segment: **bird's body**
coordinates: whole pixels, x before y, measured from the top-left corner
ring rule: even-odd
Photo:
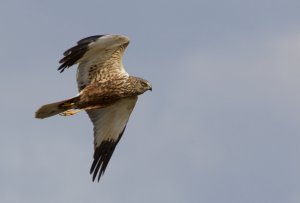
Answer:
[[[64,58],[60,60],[61,65],[58,70],[62,72],[67,68],[79,62],[77,73],[77,83],[79,92],[78,96],[65,100],[45,105],[36,111],[36,118],[44,118],[59,114],[67,116],[72,115],[82,110],[86,110],[94,126],[94,147],[95,145],[94,160],[91,169],[91,173],[93,173],[93,181],[99,172],[98,181],[104,172],[114,150],[124,131],[130,115],[137,101],[137,96],[148,90],[152,90],[151,84],[147,81],[141,78],[130,76],[125,70],[122,63],[122,57],[126,47],[129,43],[129,39],[121,35],[97,35],[80,40],[77,45],[68,50],[64,54]]]
[[[109,106],[110,105],[121,99],[134,96],[138,96],[144,92],[141,88],[137,87],[141,79],[136,77],[130,76],[126,76],[122,78],[117,78],[112,80],[108,80],[101,82],[94,83],[84,88],[80,93],[80,100],[78,103],[78,108],[83,109],[90,109]]]

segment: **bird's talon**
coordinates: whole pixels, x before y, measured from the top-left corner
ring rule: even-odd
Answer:
[[[79,112],[81,110],[75,110],[72,109],[65,111],[59,114],[59,115],[64,116],[70,116],[75,114]]]

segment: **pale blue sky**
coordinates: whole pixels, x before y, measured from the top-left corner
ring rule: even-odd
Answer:
[[[0,201],[7,203],[63,203],[67,202],[146,203],[150,202],[229,203],[300,203],[300,34],[300,1],[287,0],[221,1],[196,0],[178,1],[155,0],[149,1],[71,1],[3,0],[0,4],[0,43],[1,75],[0,86],[2,111],[0,117],[2,123],[0,141]],[[106,33],[117,33],[129,36],[131,41],[124,58],[124,64],[130,74],[142,77],[152,82],[154,92],[148,92],[141,96],[132,115],[125,133],[116,150],[100,183],[93,183],[89,174],[93,151],[92,126],[85,112],[68,118],[58,116],[44,120],[34,120],[34,112],[40,105],[75,95],[77,90],[75,80],[76,66],[61,74],[56,70],[62,53],[80,39],[87,36]]]

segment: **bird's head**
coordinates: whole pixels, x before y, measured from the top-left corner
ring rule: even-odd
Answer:
[[[152,85],[147,80],[140,78],[136,78],[137,80],[135,86],[136,90],[141,94],[149,90],[152,91]]]

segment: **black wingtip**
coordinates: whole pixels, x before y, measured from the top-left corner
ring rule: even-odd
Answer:
[[[98,174],[98,182],[99,182],[102,175],[104,175],[104,173],[112,155],[114,151],[116,146],[124,133],[126,126],[125,126],[121,133],[120,132],[119,136],[117,140],[110,140],[102,141],[100,145],[95,150],[94,155],[94,159],[90,169],[90,174],[94,175],[92,176],[93,183]]]
[[[108,141],[103,141],[100,145],[100,146],[95,149],[94,156],[94,160],[91,167],[90,172],[93,176],[92,179],[95,180],[98,174],[98,183],[100,179],[100,178],[104,173],[104,172],[113,153],[117,143],[117,141],[110,140]]]
[[[95,41],[100,38],[106,35],[93,35],[95,36],[90,36],[82,39],[77,42],[78,45],[83,44],[89,43]]]
[[[59,68],[57,70],[61,73],[67,68],[68,68],[75,64],[78,60],[82,58],[84,54],[88,51],[89,44],[106,35],[95,35],[93,36],[87,37],[82,39],[77,42],[77,45],[74,46],[67,50],[63,53],[64,57],[58,62],[61,64]]]
[[[63,66],[64,64],[60,66],[57,70],[61,73],[68,67],[66,67]]]

